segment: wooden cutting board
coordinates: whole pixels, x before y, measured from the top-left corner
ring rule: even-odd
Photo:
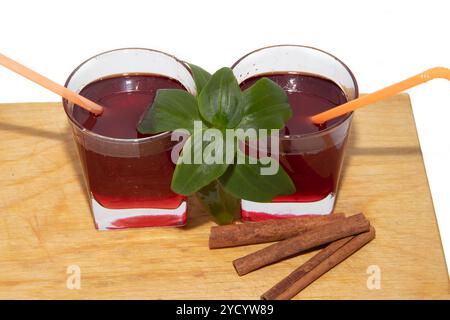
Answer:
[[[301,255],[241,277],[235,273],[231,261],[266,245],[260,245],[210,251],[207,246],[209,229],[212,225],[207,214],[191,202],[188,226],[181,228],[155,228],[113,231],[95,231],[83,185],[81,169],[64,112],[59,103],[0,104],[0,298],[62,298],[191,299],[255,299],[309,258],[313,253]],[[398,95],[377,105],[357,111],[346,157],[336,211],[352,214],[363,211],[377,229],[377,238],[365,247],[322,277],[298,295],[297,299],[344,298],[378,299],[383,298],[450,298],[449,281],[409,99],[408,95]],[[381,272],[381,288],[369,290],[367,286],[369,266],[376,266]],[[66,284],[71,272],[78,268],[81,274],[81,289],[69,289]]]

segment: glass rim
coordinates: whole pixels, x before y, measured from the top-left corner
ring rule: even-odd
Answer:
[[[69,119],[71,123],[84,133],[88,134],[94,137],[112,142],[121,143],[141,143],[153,140],[160,140],[167,137],[171,135],[171,131],[167,131],[156,134],[148,137],[140,138],[116,138],[110,137],[96,133],[89,129],[85,128],[75,120],[73,116],[68,112],[68,99],[62,98],[63,104],[65,112]],[[187,70],[192,77],[192,72],[188,65],[185,61],[179,59],[175,56],[159,50],[147,48],[137,47],[124,47],[105,51],[97,54],[85,60],[76,67],[70,74],[65,82],[64,86],[67,88],[74,75],[87,63],[103,55],[115,52],[128,50],[133,51],[142,51],[163,54],[168,57],[173,59]]]
[[[238,59],[231,67],[232,70],[241,62],[248,57],[256,53],[267,49],[287,47],[296,48],[302,48],[307,49],[325,54],[331,58],[333,58],[337,63],[341,64],[350,76],[352,80],[354,87],[355,93],[355,97],[349,101],[353,100],[359,97],[359,89],[356,78],[350,68],[341,60],[335,56],[323,50],[310,46],[294,44],[280,44],[276,45],[272,45],[259,48],[247,53]],[[304,138],[309,138],[315,136],[319,136],[327,134],[343,125],[347,120],[351,120],[353,117],[353,111],[346,114],[340,121],[325,129],[315,132],[301,134],[285,135],[280,135],[280,140],[284,141],[301,139]],[[340,87],[342,86],[336,84]],[[328,80],[332,81],[331,79]]]

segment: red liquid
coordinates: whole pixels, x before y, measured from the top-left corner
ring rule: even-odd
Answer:
[[[346,139],[336,142],[329,136],[324,135],[322,149],[306,152],[298,152],[292,151],[300,141],[281,141],[280,163],[292,179],[296,187],[296,194],[275,198],[272,202],[311,202],[323,199],[331,193],[336,193],[340,169],[342,163],[343,151]],[[314,124],[309,120],[310,116],[347,102],[344,92],[332,81],[318,77],[295,73],[276,73],[255,76],[244,81],[241,85],[242,90],[247,88],[260,78],[266,77],[274,81],[284,89],[288,96],[289,102],[293,110],[293,116],[288,122],[281,133],[285,135],[293,135],[315,133],[342,122],[345,116],[333,119],[319,126]]]
[[[145,150],[141,147],[136,147],[132,153],[121,156],[111,156],[109,151],[103,152],[97,147],[88,148],[78,143],[79,153],[83,163],[89,188],[95,200],[104,207],[112,209],[139,208],[156,208],[173,209],[179,207],[184,197],[171,192],[170,185],[175,165],[171,162],[170,137],[158,140]],[[85,86],[80,93],[84,96],[102,105],[105,109],[101,116],[94,116],[76,105],[73,112],[74,119],[85,128],[107,137],[132,139],[145,137],[136,130],[136,126],[144,113],[153,101],[157,90],[164,88],[186,89],[178,81],[157,75],[131,75],[117,76],[98,80]],[[105,144],[101,147],[113,149],[117,147]],[[155,225],[165,225],[161,221]],[[153,224],[145,223],[147,227]],[[163,216],[158,216],[159,221]]]

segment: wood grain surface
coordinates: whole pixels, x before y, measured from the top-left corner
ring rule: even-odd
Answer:
[[[314,252],[292,258],[241,277],[235,274],[231,261],[266,245],[257,245],[245,247],[213,250],[208,250],[208,236],[211,223],[206,213],[191,200],[188,226],[181,228],[154,228],[114,231],[95,231],[84,189],[81,169],[64,112],[59,103],[0,104],[0,298],[51,298],[74,299],[82,298],[169,299],[255,299],[309,258]],[[364,212],[378,231],[376,239],[304,290],[296,299],[357,298],[362,299],[397,298],[450,298],[449,281],[408,95],[398,95],[376,105],[358,110],[355,116],[345,161],[336,210],[350,214]],[[76,265],[81,269],[81,289],[67,289],[68,267]],[[376,266],[381,272],[381,288],[369,290],[367,286],[369,266]]]

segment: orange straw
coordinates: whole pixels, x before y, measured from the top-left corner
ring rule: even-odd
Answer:
[[[91,112],[98,115],[102,113],[103,107],[90,100],[47,78],[0,53],[0,64],[9,69],[38,84],[55,93],[66,99],[71,102],[78,105]]]
[[[450,69],[442,67],[436,67],[404,80],[369,94],[318,114],[311,117],[313,123],[319,124],[342,115],[378,101],[428,81],[437,78],[444,78],[450,81]]]

